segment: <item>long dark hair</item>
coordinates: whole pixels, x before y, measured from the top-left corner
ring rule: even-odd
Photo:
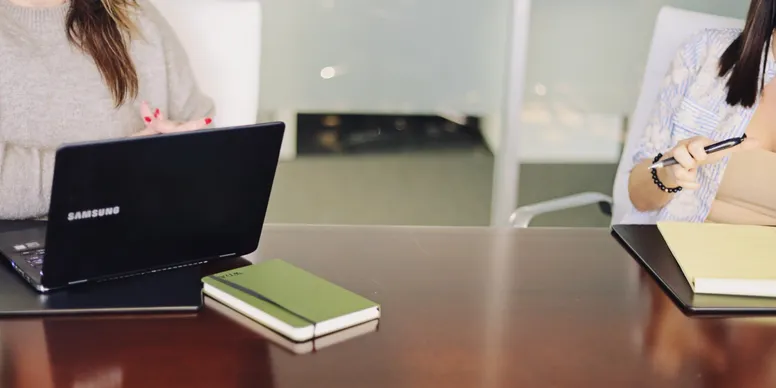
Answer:
[[[127,98],[136,98],[138,91],[138,76],[129,53],[129,39],[135,31],[135,27],[130,16],[132,8],[137,6],[136,0],[70,0],[71,5],[67,16],[66,27],[69,41],[92,57],[95,63],[112,95],[114,102],[117,107],[123,104]]]
[[[771,43],[771,38],[776,27],[776,0],[752,0],[749,9],[745,26],[741,34],[734,40],[721,57],[719,65],[719,76],[723,77],[730,73],[727,83],[728,91],[726,102],[733,106],[739,104],[745,107],[753,106],[764,85],[764,74]]]

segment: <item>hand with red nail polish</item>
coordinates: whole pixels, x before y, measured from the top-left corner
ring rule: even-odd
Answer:
[[[156,108],[153,112],[146,101],[141,103],[140,112],[145,123],[145,128],[133,136],[141,136],[166,133],[171,133],[184,132],[202,129],[213,123],[211,118],[206,118],[184,122],[171,121],[166,119],[160,109]]]

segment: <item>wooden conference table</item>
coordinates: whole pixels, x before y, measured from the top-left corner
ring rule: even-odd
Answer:
[[[496,230],[473,228],[442,228],[267,226],[258,255],[262,258],[283,258],[378,301],[384,306],[379,330],[308,354],[296,355],[208,307],[195,316],[91,317],[0,321],[0,387],[412,387],[758,387],[776,385],[776,325],[767,320],[690,319],[681,314],[604,229],[558,229]]]

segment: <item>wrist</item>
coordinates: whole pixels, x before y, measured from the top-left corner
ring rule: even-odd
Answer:
[[[665,167],[663,168],[657,169],[657,177],[665,186],[670,187],[677,187],[678,184],[674,176],[671,172],[669,168]]]
[[[683,187],[679,186],[669,169],[664,167],[659,169],[653,168],[650,171],[653,182],[658,189],[668,194],[673,194],[682,191]],[[653,164],[667,157],[659,153],[653,160]]]

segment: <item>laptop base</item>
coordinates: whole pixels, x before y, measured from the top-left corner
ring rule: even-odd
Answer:
[[[11,267],[7,259],[2,258],[0,266],[0,317],[16,317],[49,315],[153,313],[190,313],[198,311],[203,305],[201,278],[201,267],[197,266],[157,272],[123,279],[73,287],[44,294],[37,292],[21,277]]]

